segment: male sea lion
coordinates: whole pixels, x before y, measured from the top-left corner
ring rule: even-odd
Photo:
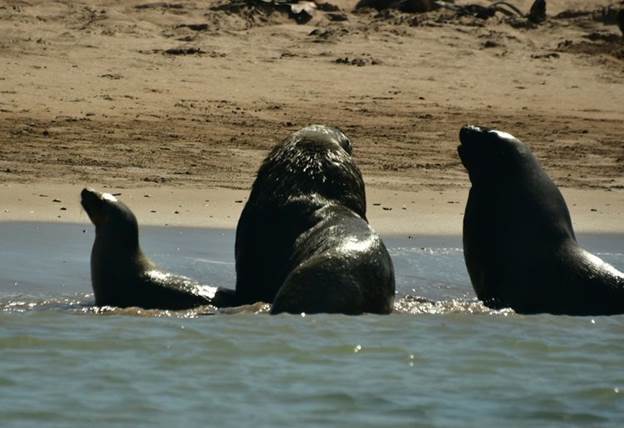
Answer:
[[[624,313],[624,274],[577,245],[568,209],[561,193],[542,168],[527,146],[508,133],[467,125],[460,130],[459,156],[467,170],[472,184],[465,212],[463,232],[464,255],[471,281],[478,297],[487,305],[494,308],[510,307],[521,313],[543,313],[582,315],[594,315]]]
[[[96,229],[95,241],[91,252],[91,274],[96,306],[139,307],[147,309],[185,309],[202,305],[229,306],[234,304],[234,294],[232,290],[202,285],[188,278],[161,271],[143,253],[139,244],[138,224],[135,216],[127,206],[110,194],[97,192],[91,189],[83,189],[81,193],[81,203]]]
[[[368,313],[391,313],[395,291],[394,269],[390,257],[380,237],[369,225],[366,218],[365,186],[360,171],[351,157],[352,149],[349,139],[338,129],[320,125],[312,125],[297,132],[275,147],[261,165],[237,226],[235,255],[237,276],[236,293],[241,303],[272,302],[272,312],[309,313],[321,312],[355,314]]]

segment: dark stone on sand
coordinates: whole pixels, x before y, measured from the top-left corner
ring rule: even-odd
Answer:
[[[535,0],[530,10],[528,17],[529,20],[534,23],[543,23],[546,19],[546,0]]]
[[[379,11],[389,9],[395,9],[407,13],[423,13],[438,9],[440,7],[432,0],[360,0],[356,5],[355,9],[372,8]]]

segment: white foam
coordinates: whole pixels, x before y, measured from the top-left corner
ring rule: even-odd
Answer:
[[[210,299],[214,299],[215,296],[218,289],[219,288],[211,286],[203,285],[202,285],[197,287],[198,294],[204,297],[206,297]]]
[[[151,270],[146,272],[146,275],[156,281],[167,281],[168,279],[171,275],[165,272],[160,271],[156,270]]]

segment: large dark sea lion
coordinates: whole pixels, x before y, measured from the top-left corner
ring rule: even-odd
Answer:
[[[477,296],[487,305],[494,308],[510,307],[520,313],[543,313],[579,315],[595,315],[624,313],[624,274],[577,245],[568,209],[562,195],[525,144],[507,133],[467,125],[460,132],[459,155],[468,172],[472,184],[464,217],[463,240],[466,265]]]
[[[275,147],[261,165],[237,227],[235,252],[237,277],[236,292],[241,304],[262,301],[272,303],[272,312],[307,313],[388,313],[392,311],[395,289],[394,271],[391,259],[380,237],[369,225],[366,218],[366,203],[364,183],[360,172],[351,156],[352,150],[350,141],[340,130],[320,125],[312,125],[297,132]]]
[[[148,309],[186,309],[202,305],[227,306],[234,305],[234,290],[220,288],[204,285],[183,276],[176,275],[159,270],[143,253],[140,247],[138,225],[136,218],[129,208],[110,194],[97,192],[90,189],[84,189],[81,193],[81,203],[96,229],[95,241],[91,252],[91,274],[96,306],[137,307]]]

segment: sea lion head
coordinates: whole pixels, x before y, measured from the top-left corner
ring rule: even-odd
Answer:
[[[289,199],[305,195],[311,196],[315,194],[347,206],[365,219],[366,203],[364,184],[360,171],[352,157],[353,148],[350,139],[339,129],[323,125],[310,125],[295,132],[281,143],[275,146],[261,165],[252,189],[251,199],[269,201],[279,207]]]
[[[124,243],[133,247],[138,245],[138,222],[131,210],[114,196],[108,193],[101,193],[89,188],[84,188],[81,193],[81,204],[87,213],[90,219],[96,228],[96,236],[102,237]]]
[[[315,124],[306,127],[294,133],[291,138],[299,146],[312,144],[321,147],[323,146],[329,149],[333,146],[338,146],[347,152],[351,157],[352,153],[352,146],[348,137],[338,128]]]
[[[459,136],[460,142],[458,153],[463,164],[466,168],[473,184],[480,183],[486,180],[498,180],[517,175],[521,172],[523,166],[529,164],[533,165],[535,161],[527,146],[510,134],[505,132],[483,127],[469,125],[461,128]]]

